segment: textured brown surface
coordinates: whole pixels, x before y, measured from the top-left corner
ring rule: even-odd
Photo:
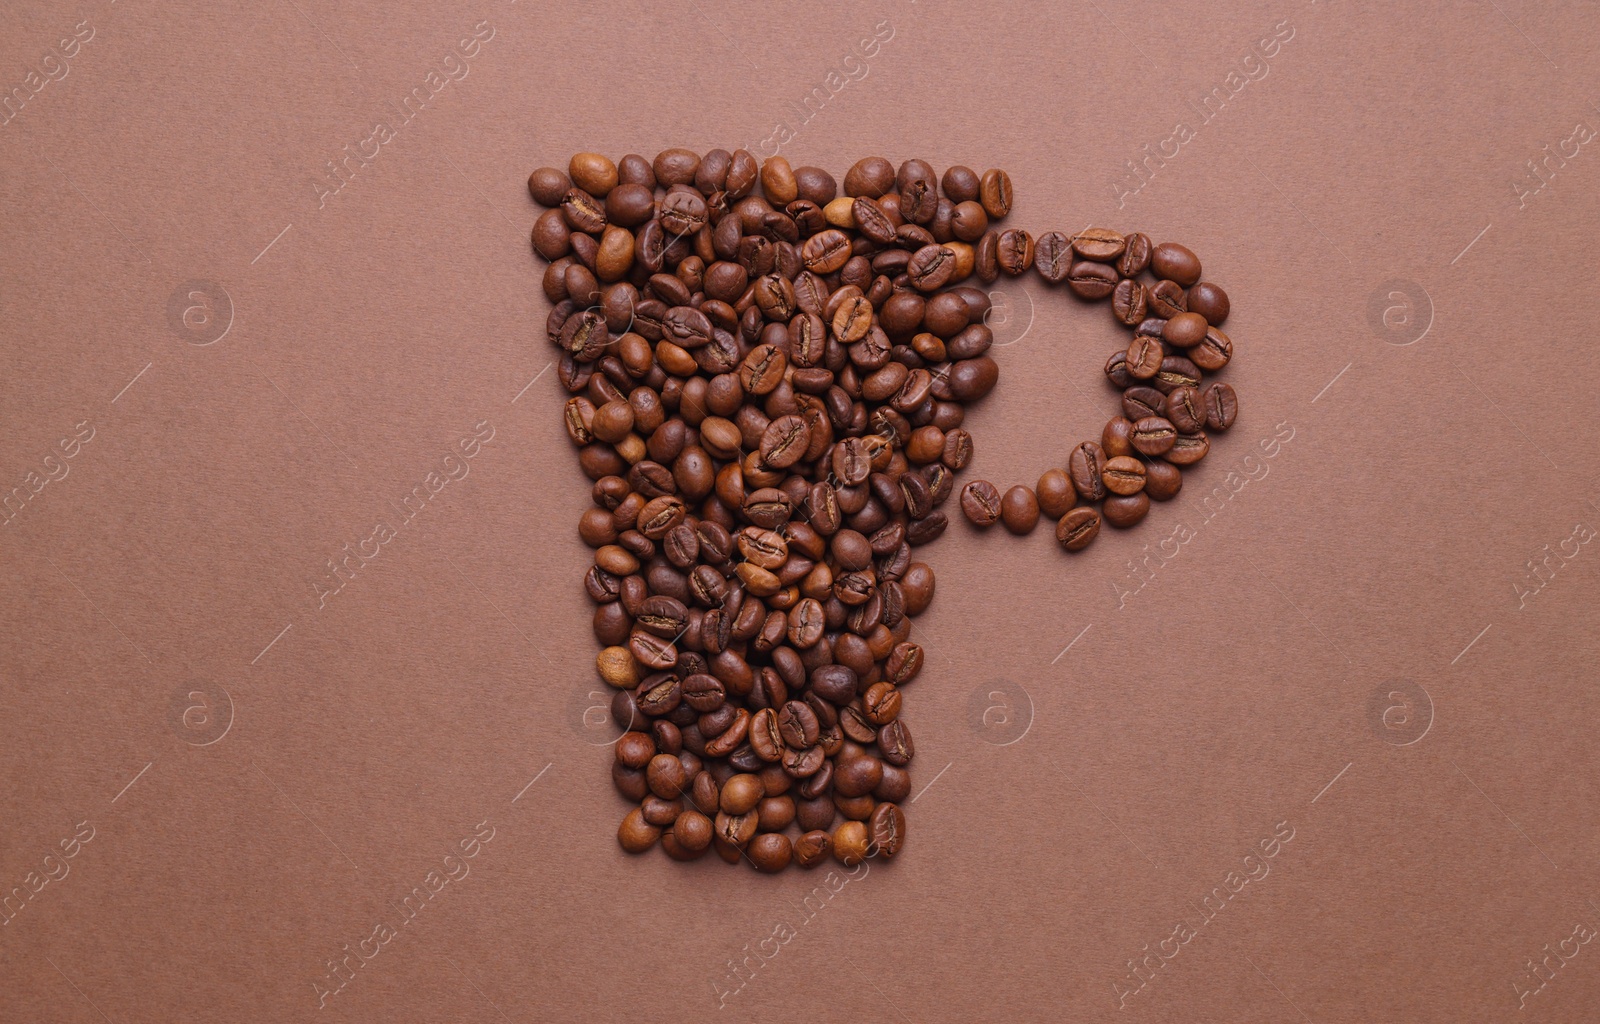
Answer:
[[[1049,13],[935,2],[749,9],[710,0],[561,11],[528,0],[402,11],[376,5],[10,4],[0,16],[0,84],[30,97],[0,133],[0,491],[31,496],[0,530],[0,892],[42,886],[0,929],[0,1020],[616,1020],[814,1016],[811,1000],[862,1020],[1592,1021],[1600,1004],[1600,944],[1579,944],[1537,993],[1526,963],[1580,928],[1600,929],[1594,688],[1600,475],[1593,389],[1600,353],[1583,321],[1600,296],[1594,245],[1600,74],[1592,12],[1509,0],[1401,15],[1392,4],[1243,3],[1206,15],[1092,1]],[[916,629],[932,656],[908,703],[919,748],[905,854],[864,874],[751,871],[620,853],[604,723],[584,722],[596,683],[576,521],[588,493],[564,434],[531,255],[526,173],[582,149],[621,153],[762,143],[837,173],[866,153],[1009,168],[1017,187],[1013,222],[1038,231],[1103,224],[1188,243],[1231,294],[1241,416],[1173,503],[1069,559],[1043,528],[1025,540],[955,526],[931,551],[940,593]],[[1004,285],[1000,388],[972,417],[976,477],[1030,482],[1111,413],[1099,369],[1119,334],[1108,315],[1030,281]],[[398,933],[319,1011],[328,963],[385,923]],[[367,140],[381,119],[394,135],[341,192],[318,197],[325,164]],[[393,527],[371,564],[318,608],[327,559]],[[1128,167],[1182,124],[1193,134],[1141,189]],[[1142,986],[1128,967],[1187,922],[1193,936]],[[414,487],[464,466],[407,526],[396,509]],[[398,904],[435,871],[456,873],[408,925]],[[1258,875],[1204,925],[1200,898],[1254,871]],[[210,346],[202,307],[227,294],[232,327]],[[93,33],[66,65],[40,63],[84,19]],[[434,71],[438,92],[406,123],[398,104]],[[444,458],[476,428],[493,436],[469,462]],[[1128,561],[1173,553],[1141,590]],[[1196,108],[1212,88],[1237,91],[1209,122]],[[1544,188],[1526,165],[1566,146]],[[1390,708],[1414,685],[1433,710]],[[1260,860],[1278,823],[1293,839]]]

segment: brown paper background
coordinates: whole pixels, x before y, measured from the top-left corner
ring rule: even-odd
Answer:
[[[0,494],[21,487],[82,421],[95,435],[0,531],[0,893],[21,885],[85,821],[95,834],[0,930],[0,1018],[7,1021],[664,1020],[835,1016],[889,1020],[1592,1021],[1600,1004],[1600,946],[1584,944],[1519,1011],[1528,966],[1579,926],[1600,930],[1593,688],[1600,550],[1572,539],[1600,526],[1596,412],[1596,149],[1583,145],[1539,192],[1527,166],[1600,117],[1595,21],[1586,6],[1501,0],[1444,7],[1262,0],[1204,11],[1156,4],[960,5],[947,1],[742,6],[716,0],[572,7],[501,0],[404,9],[370,3],[158,4],[11,4],[0,15],[0,85],[12,90],[80,20],[94,36],[0,133]],[[826,871],[767,877],[711,859],[689,866],[619,852],[604,723],[584,723],[597,684],[575,522],[589,491],[563,434],[529,233],[528,171],[572,154],[759,144],[829,72],[859,70],[781,150],[837,174],[868,153],[1008,168],[1017,186],[1013,222],[1038,232],[1102,224],[1187,242],[1231,295],[1241,417],[1173,502],[1070,559],[1043,528],[1024,540],[954,526],[929,552],[940,591],[916,629],[931,663],[907,699],[918,747],[907,850],[843,886],[810,921],[796,907]],[[1003,283],[1002,384],[969,418],[978,453],[969,476],[1030,483],[1113,410],[1098,369],[1118,336],[1109,317],[1033,280]],[[495,32],[469,64],[323,209],[311,183],[483,21]],[[493,441],[321,610],[312,584],[484,420]],[[495,837],[321,1010],[314,985],[483,821]],[[1134,995],[1128,973],[1283,821],[1294,839]],[[1292,35],[1208,124],[1192,107],[1274,30]],[[1120,208],[1117,181],[1182,121],[1195,136]],[[234,306],[222,340],[168,322],[169,296]],[[1182,526],[1193,535],[1137,594],[1129,568]],[[893,35],[862,65],[845,61],[880,23]],[[742,989],[728,970],[778,931]],[[1431,711],[1385,697],[1412,683],[1431,696]],[[1208,520],[1202,497],[1249,481]],[[1552,579],[1530,598],[1530,558]]]

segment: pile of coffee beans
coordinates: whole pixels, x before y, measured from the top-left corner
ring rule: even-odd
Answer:
[[[1182,489],[1181,468],[1202,460],[1211,447],[1207,431],[1224,431],[1234,423],[1239,406],[1234,388],[1223,382],[1205,383],[1203,374],[1220,371],[1232,360],[1232,340],[1219,329],[1231,310],[1228,296],[1220,286],[1201,279],[1201,262],[1191,250],[1175,242],[1153,244],[1146,235],[1091,228],[1072,236],[1052,231],[1035,240],[1020,228],[1002,231],[995,242],[1014,256],[1000,266],[1006,273],[1022,275],[1031,265],[1050,284],[1064,283],[1073,294],[1089,302],[1110,298],[1114,319],[1133,330],[1128,348],[1114,351],[1104,367],[1107,380],[1121,391],[1121,413],[1109,419],[1098,442],[1086,441],[1072,449],[1065,468],[1048,468],[1033,489],[1019,483],[1001,494],[993,483],[974,479],[961,490],[960,505],[969,523],[984,529],[998,522],[1015,535],[1030,533],[1043,515],[1056,522],[1056,540],[1068,551],[1081,551],[1097,537],[1102,521],[1116,527],[1131,527],[1146,518],[1151,500],[1168,501]]]
[[[582,153],[529,176],[529,193],[543,207],[531,234],[552,309],[546,326],[565,391],[564,424],[594,489],[578,531],[596,555],[584,583],[594,603],[599,676],[616,690],[611,711],[624,731],[614,745],[613,784],[632,805],[617,832],[623,849],[693,861],[709,852],[763,871],[896,855],[904,843],[914,747],[901,698],[924,664],[909,624],[934,598],[934,572],[914,554],[948,528],[944,505],[974,450],[963,412],[998,382],[984,285],[1032,269],[1086,299],[1106,299],[1135,338],[1106,368],[1126,412],[1031,489],[973,482],[958,500],[969,521],[1024,533],[1049,514],[1063,548],[1081,550],[1107,521],[1131,526],[1155,498],[1177,493],[1178,468],[1205,455],[1206,433],[1231,424],[1237,406],[1226,384],[1201,389],[1200,372],[1225,365],[1232,346],[1219,330],[1228,297],[1199,276],[1199,261],[1185,248],[1102,230],[1040,236],[993,226],[1010,212],[1013,188],[1007,172],[863,158],[843,176],[739,151],[668,149],[652,159]]]

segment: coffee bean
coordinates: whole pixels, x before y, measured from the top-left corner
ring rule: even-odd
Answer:
[[[1151,241],[1146,235],[1136,232],[1125,237],[1125,248],[1121,256],[1117,259],[1116,266],[1119,273],[1126,278],[1134,278],[1149,266],[1153,248]]]
[[[955,268],[955,253],[947,247],[934,244],[924,246],[915,252],[907,269],[911,284],[920,291],[929,292],[942,287],[951,277]]]
[[[792,854],[791,844],[788,837],[778,832],[766,832],[758,835],[750,842],[746,852],[751,862],[757,870],[766,873],[774,873],[783,870],[790,862]]]
[[[1172,448],[1178,435],[1173,424],[1166,419],[1159,416],[1147,416],[1134,421],[1130,437],[1133,447],[1141,454],[1152,457],[1165,454]]]
[[[820,724],[814,711],[802,701],[790,701],[783,706],[778,715],[780,731],[785,745],[790,748],[803,749],[814,746],[818,741],[820,730]]]
[[[895,185],[895,167],[884,157],[869,157],[858,161],[848,170],[844,178],[844,191],[847,196],[865,196],[875,199],[889,192]]]
[[[1164,319],[1168,319],[1186,311],[1186,294],[1181,286],[1170,280],[1161,280],[1155,285],[1146,289],[1148,310],[1155,316]]]
[[[1177,243],[1165,242],[1154,247],[1151,256],[1151,269],[1160,278],[1171,280],[1186,288],[1196,283],[1200,279],[1201,265],[1199,259],[1191,250]]]
[[[864,706],[859,701],[851,704],[839,712],[839,727],[846,738],[858,744],[869,744],[875,740],[877,727],[867,716]],[[860,795],[856,793],[846,795]]]
[[[870,839],[867,825],[860,821],[846,821],[838,826],[832,836],[832,852],[836,859],[845,867],[853,867],[861,863],[868,857],[870,850]]]
[[[735,849],[743,849],[755,837],[758,826],[758,816],[752,812],[733,814],[726,812],[719,812],[714,819],[714,836]]]
[[[1016,535],[1024,535],[1032,531],[1037,524],[1040,514],[1040,506],[1033,490],[1023,485],[1017,485],[1007,490],[1001,501],[1001,518],[1007,530]]]
[[[1119,280],[1116,270],[1102,263],[1084,260],[1080,260],[1072,265],[1068,272],[1067,283],[1070,290],[1081,298],[1092,300],[1102,299],[1112,294]]]
[[[619,843],[626,852],[635,854],[644,852],[654,845],[661,834],[661,829],[649,823],[644,817],[642,809],[636,808],[627,814],[619,828],[618,835]]]
[[[1187,299],[1187,307],[1189,311],[1201,314],[1211,326],[1220,326],[1226,319],[1230,311],[1230,303],[1226,292],[1216,284],[1205,281],[1200,281],[1188,288]]]
[[[1168,395],[1180,387],[1198,388],[1201,382],[1201,373],[1192,361],[1182,356],[1167,356],[1162,361],[1160,368],[1151,383],[1159,390]]]
[[[682,795],[687,779],[682,763],[678,758],[667,754],[658,754],[650,760],[647,770],[647,779],[650,789],[656,796],[669,800],[676,799]]]
[[[1126,354],[1125,368],[1128,375],[1138,380],[1147,380],[1154,377],[1159,370],[1165,352],[1159,339],[1146,336],[1136,336],[1130,344]]]
[[[1191,465],[1203,459],[1209,450],[1209,440],[1203,432],[1194,434],[1181,434],[1175,440],[1172,448],[1166,454],[1166,459],[1173,464],[1181,466]]]
[[[1142,491],[1145,481],[1145,473],[1144,464],[1137,459],[1129,456],[1118,456],[1107,460],[1102,469],[1102,479],[1107,490],[1116,495],[1129,495]]]
[[[811,441],[810,430],[804,418],[796,415],[781,416],[769,423],[762,435],[758,450],[763,463],[773,469],[782,469],[793,465],[805,456]]]
[[[891,858],[899,852],[903,845],[906,831],[906,822],[904,812],[894,803],[886,802],[878,805],[874,810],[869,821],[870,844],[875,854],[886,859]]]
[[[575,187],[566,193],[559,208],[566,223],[574,232],[584,232],[597,235],[608,224],[603,204],[594,196],[580,188]]]
[[[1208,326],[1206,318],[1196,312],[1182,312],[1168,319],[1161,335],[1165,341],[1179,348],[1189,348],[1204,340]]]
[[[945,196],[953,202],[957,204],[977,199],[980,191],[980,179],[977,173],[964,165],[954,165],[946,170],[941,181],[941,188]]]
[[[1034,261],[1035,244],[1030,234],[1023,229],[1013,228],[1001,232],[998,241],[997,260],[1002,271],[1012,276],[1019,276],[1031,267]]]
[[[634,731],[623,733],[615,745],[615,754],[618,763],[633,769],[645,768],[656,753],[656,745],[650,734]]]
[[[1148,495],[1142,491],[1129,495],[1118,495],[1108,498],[1101,509],[1107,523],[1118,528],[1127,528],[1137,524],[1148,514],[1150,501]]]
[[[1051,231],[1040,236],[1035,245],[1034,254],[1034,264],[1043,279],[1051,283],[1058,283],[1066,279],[1074,261],[1073,242],[1063,232]]]
[[[987,214],[993,219],[1001,219],[1009,214],[1012,203],[1012,184],[1009,176],[1004,170],[990,169],[985,172],[980,180],[979,199]]]
[[[720,801],[719,806],[722,812],[733,815],[742,815],[754,809],[759,800],[765,795],[765,788],[758,776],[751,774],[736,774],[727,779],[720,787]]]
[[[1056,530],[1056,536],[1059,544],[1067,551],[1080,551],[1089,545],[1097,536],[1100,526],[1100,515],[1094,508],[1078,507],[1068,511],[1059,519]]]
[[[1159,417],[1164,414],[1166,396],[1155,388],[1137,385],[1124,390],[1122,401],[1123,416],[1135,422],[1146,417]]]
[[[913,680],[921,670],[924,662],[924,652],[919,644],[908,641],[901,641],[894,646],[884,664],[883,672],[886,680],[898,686],[902,686]]]
[[[1000,519],[1001,511],[1001,495],[997,488],[987,481],[978,480],[968,483],[961,491],[961,505],[963,513],[972,524],[979,527],[991,526]]]
[[[1035,488],[1036,497],[1041,513],[1052,520],[1058,520],[1063,516],[1076,504],[1077,493],[1065,471],[1053,468],[1042,474]]]
[[[811,868],[825,860],[832,851],[832,837],[828,832],[820,829],[804,833],[794,843],[794,858],[803,868]]]
[[[990,284],[998,278],[1000,271],[998,261],[998,231],[991,229],[984,234],[977,244],[974,251],[974,272],[982,284]]]
[[[531,173],[528,184],[530,194],[535,201],[546,207],[556,207],[569,189],[573,187],[571,179],[565,172],[553,167],[542,167]]]
[[[1113,314],[1119,322],[1133,327],[1144,320],[1147,308],[1147,300],[1144,286],[1135,280],[1125,278],[1118,282],[1112,294],[1112,304]]]
[[[1198,432],[1207,422],[1207,408],[1198,391],[1194,387],[1182,386],[1168,393],[1165,405],[1166,418],[1179,432],[1192,434]]]
[[[1127,354],[1126,349],[1119,349],[1110,356],[1105,367],[1105,373],[1108,380],[1116,387],[1120,389],[1125,389],[1136,384],[1135,379],[1128,373],[1126,360]]]
[[[1161,459],[1152,459],[1146,466],[1145,493],[1153,500],[1166,501],[1177,495],[1182,485],[1181,471],[1174,465]]]
[[[1208,329],[1206,336],[1200,343],[1188,350],[1188,357],[1202,370],[1213,372],[1220,370],[1231,360],[1233,349],[1231,341],[1227,335],[1217,328],[1213,327]]]
[[[1072,247],[1082,259],[1108,263],[1115,262],[1127,249],[1127,240],[1119,233],[1105,228],[1088,228],[1072,238]]]
[[[1204,425],[1212,430],[1220,431],[1228,429],[1237,417],[1238,407],[1235,391],[1231,386],[1225,383],[1214,383],[1206,389],[1200,404],[1204,411]]]
[[[1068,458],[1067,473],[1077,494],[1085,500],[1096,501],[1104,499],[1106,492],[1102,477],[1102,470],[1107,457],[1099,445],[1093,442],[1083,442],[1072,451]]]
[[[1135,449],[1132,443],[1133,423],[1124,417],[1119,416],[1109,419],[1102,433],[1101,446],[1107,457],[1126,456],[1134,454]]]

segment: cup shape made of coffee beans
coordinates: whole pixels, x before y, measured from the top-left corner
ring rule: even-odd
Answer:
[[[692,861],[708,854],[764,872],[893,857],[903,848],[915,745],[902,691],[919,677],[925,657],[911,624],[932,602],[936,578],[920,551],[948,529],[950,496],[971,524],[1027,535],[1046,517],[1064,551],[1085,550],[1106,524],[1129,527],[1181,489],[1182,474],[1238,416],[1234,389],[1208,379],[1232,359],[1232,342],[1221,330],[1230,302],[1186,246],[1106,229],[1037,234],[1001,224],[1012,210],[1012,181],[1006,171],[864,157],[842,174],[739,151],[671,148],[652,157],[582,153],[529,175],[529,194],[543,208],[532,228],[564,404],[561,418],[592,492],[577,529],[595,556],[582,584],[593,602],[598,674],[612,688],[613,784],[628,804],[617,833],[623,850]],[[1100,438],[1073,445],[1031,486],[954,481],[975,455],[964,412],[997,386],[987,285],[1032,271],[1085,302],[1107,301],[1130,340],[1106,362],[1106,379],[1122,393]]]

